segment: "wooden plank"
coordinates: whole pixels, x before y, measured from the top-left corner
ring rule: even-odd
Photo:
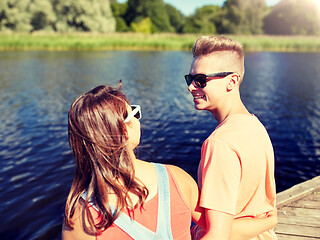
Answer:
[[[278,240],[319,240],[320,238],[317,237],[317,238],[302,236],[298,236],[283,234],[277,234]]]
[[[309,194],[309,195],[304,198],[304,199],[312,201],[316,201],[319,202],[320,200],[320,191],[313,191],[313,192]]]
[[[318,219],[320,225],[320,209],[311,209],[305,208],[289,207],[285,206],[278,210],[278,215],[280,215],[280,214],[292,217],[297,217],[295,216],[302,217],[310,217]]]
[[[304,216],[293,216],[295,217],[284,215],[278,214],[278,222],[281,223],[296,225],[297,227],[302,226],[319,227],[320,227],[319,218],[308,217]]]
[[[277,194],[277,207],[279,208],[284,205],[288,204],[301,198],[307,195],[320,189],[320,176],[319,176],[312,179],[297,185],[296,185],[289,189],[284,191]]]
[[[320,200],[318,201],[311,201],[307,199],[303,198],[304,199],[301,199],[296,202],[291,203],[287,205],[284,206],[293,207],[301,207],[311,209],[320,209]]]
[[[278,239],[279,240],[320,240],[320,175],[318,177],[297,185],[283,192],[277,194],[278,220],[278,224],[275,229]]]
[[[304,237],[302,236],[308,237],[319,238],[320,234],[320,228],[310,227],[306,226],[302,226],[296,227],[298,226],[294,225],[279,223],[276,227],[275,229],[276,233],[290,235],[294,235]]]

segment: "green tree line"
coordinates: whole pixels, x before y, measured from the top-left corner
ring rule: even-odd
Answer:
[[[226,34],[263,34],[286,35],[320,35],[320,8],[316,0],[282,0],[274,7],[267,7],[264,0],[226,0],[223,6],[208,5],[197,9],[194,14],[188,16],[184,15],[172,5],[164,3],[163,0],[128,0],[122,4],[115,0],[0,0],[0,31],[30,32],[37,31],[50,31],[63,32],[82,31],[107,33],[112,32],[131,32],[154,33],[162,32],[181,33]]]
[[[112,13],[109,0],[0,0],[0,31],[5,31],[9,30],[17,32],[48,31],[66,32],[81,31],[104,32],[115,32],[115,20]]]

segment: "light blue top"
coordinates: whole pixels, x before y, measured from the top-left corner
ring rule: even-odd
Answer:
[[[171,222],[170,213],[170,191],[169,180],[167,172],[165,167],[161,164],[153,163],[155,167],[157,173],[158,181],[158,210],[157,229],[155,233],[134,220],[130,218],[127,214],[121,213],[114,223],[131,237],[136,240],[157,240],[155,239],[164,240],[172,240]],[[99,211],[90,199],[89,202],[95,209]],[[117,208],[110,204],[112,211],[115,212]],[[82,198],[86,199],[87,193],[85,192],[82,196]]]

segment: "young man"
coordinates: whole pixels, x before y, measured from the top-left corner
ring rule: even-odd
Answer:
[[[210,37],[204,36],[197,39],[193,47],[193,60],[189,74],[185,76],[188,85],[188,89],[193,96],[194,105],[197,110],[205,110],[210,111],[219,124],[212,134],[203,143],[198,173],[198,183],[201,190],[200,206],[205,208],[207,228],[206,232],[202,239],[229,239],[233,221],[237,218],[263,218],[267,216],[275,209],[276,197],[274,174],[274,154],[272,144],[265,128],[256,117],[248,112],[240,97],[239,88],[244,76],[244,57],[242,45],[238,42],[226,37]],[[253,239],[277,239],[275,232],[271,230],[261,234]]]

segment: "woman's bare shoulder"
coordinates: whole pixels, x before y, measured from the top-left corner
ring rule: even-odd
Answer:
[[[86,222],[86,221],[82,212],[82,203],[81,205],[78,201],[75,207],[75,211],[73,216],[71,219],[72,225],[73,223],[72,227],[67,226],[64,222],[62,229],[62,240],[94,240],[96,239],[94,235],[90,235],[85,232],[84,227],[84,222]]]
[[[185,171],[179,167],[172,165],[166,165],[174,177],[184,196],[187,201],[190,202],[192,196],[189,196],[197,192],[198,192],[198,188],[197,184],[193,178]]]
[[[194,180],[186,171],[179,167],[174,165],[166,165],[166,166],[171,172],[177,180],[181,178],[183,180],[188,181],[195,182]]]

